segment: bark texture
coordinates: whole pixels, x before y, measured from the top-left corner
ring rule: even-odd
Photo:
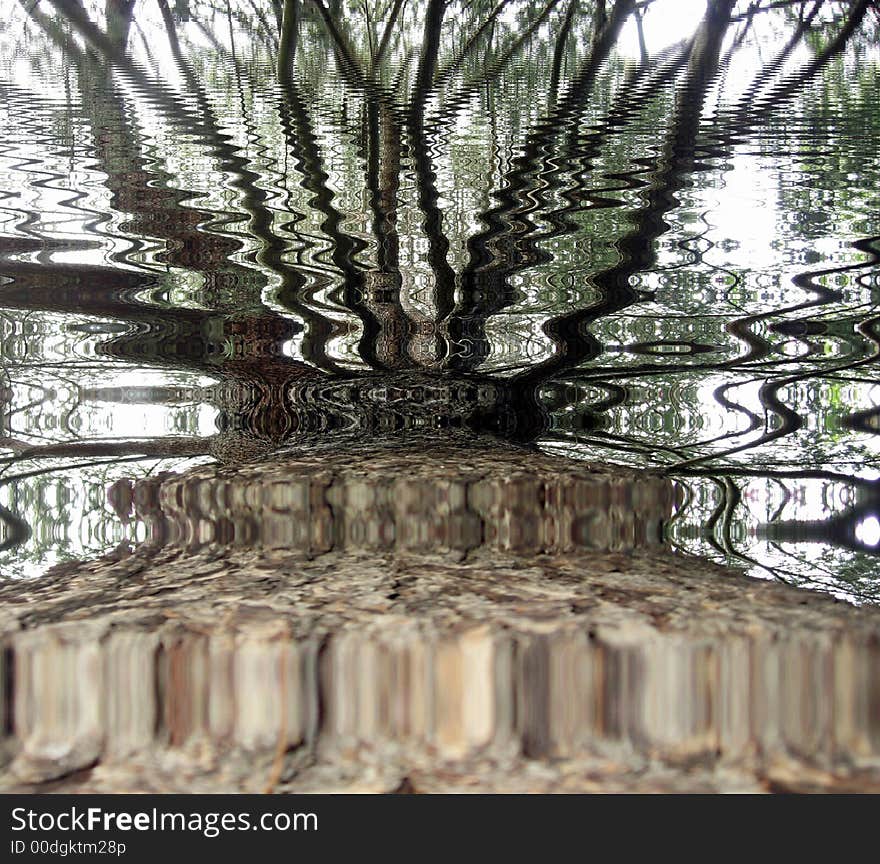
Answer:
[[[114,503],[123,518],[146,525],[144,543],[99,560],[62,566],[41,580],[0,584],[0,631],[3,635],[3,790],[152,791],[483,791],[880,789],[880,613],[774,583],[758,581],[668,551],[659,542],[662,522],[672,514],[672,486],[661,477],[566,461],[488,441],[379,444],[367,442],[233,466],[204,466],[184,474],[115,488]]]

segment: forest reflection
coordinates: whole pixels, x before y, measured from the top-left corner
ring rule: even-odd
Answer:
[[[0,332],[4,373],[0,434],[7,453],[1,491],[4,575],[39,575],[55,561],[98,554],[139,537],[108,492],[124,478],[181,470],[206,457],[232,462],[332,442],[396,436],[419,441],[469,432],[582,459],[659,469],[679,482],[676,510],[665,531],[672,546],[857,600],[877,599],[878,490],[878,187],[878,8],[872,2],[674,2],[670,0],[388,0],[384,2],[133,0],[3,0],[0,39],[0,110],[7,132],[0,158]]]

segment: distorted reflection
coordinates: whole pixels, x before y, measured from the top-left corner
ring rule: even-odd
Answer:
[[[68,783],[94,791],[396,791],[466,791],[476,787],[498,791],[622,791],[875,789],[880,740],[877,642],[844,635],[831,642],[806,632],[775,638],[765,631],[708,643],[655,634],[649,641],[608,640],[573,625],[546,632],[524,629],[497,630],[473,624],[455,633],[434,631],[391,616],[377,620],[375,630],[343,630],[323,640],[298,637],[282,621],[266,616],[235,621],[222,632],[170,622],[152,633],[116,628],[97,641],[76,641],[59,629],[40,641],[19,639],[15,663],[16,699],[8,720],[23,742],[9,771],[21,784]]]
[[[193,0],[3,1],[0,41],[4,146],[0,159],[0,302],[4,369],[2,441],[13,456],[1,488],[6,575],[40,575],[52,562],[104,552],[120,540],[122,527],[101,491],[122,477],[186,467],[188,458],[219,454],[230,432],[261,439],[264,449],[329,433],[326,422],[305,430],[300,416],[346,413],[316,385],[374,374],[389,382],[414,371],[507,388],[502,404],[482,412],[483,430],[574,457],[661,468],[681,480],[684,495],[667,539],[689,551],[858,600],[875,597],[873,545],[854,527],[877,502],[877,143],[877,10],[868,1],[771,4],[650,2],[366,3],[282,0],[215,6]],[[811,543],[773,525],[808,523]]]
[[[781,758],[834,778],[841,764],[874,770],[876,680],[866,683],[875,643],[844,643],[832,600],[825,609],[830,635],[782,644],[776,612],[756,612],[755,630],[726,631],[753,586],[705,587],[698,574],[725,581],[713,564],[737,564],[786,606],[783,582],[868,607],[880,600],[880,325],[880,11],[873,0],[418,0],[0,0],[0,572],[0,625],[11,640],[5,668],[6,754],[23,783],[81,771],[135,739],[167,782],[175,758],[161,748],[216,736],[277,743],[269,787],[299,775],[285,753],[307,754],[321,786],[322,747],[371,748],[358,784],[414,783],[408,769],[379,771],[387,729],[410,730],[417,748],[477,748],[502,760],[563,755],[580,773],[615,771],[599,758],[608,737],[661,764],[698,751],[709,787],[730,751],[759,753],[739,779],[786,786]],[[274,608],[278,635],[247,654],[236,633],[189,621],[173,640],[165,622],[195,589],[224,616],[265,583],[300,612],[295,621]],[[359,609],[388,616],[389,655],[361,620],[350,634],[314,623],[347,601],[333,574],[376,578]],[[564,622],[606,601],[643,618],[633,649],[591,641],[586,620]],[[496,568],[498,582],[460,622],[429,618],[452,592],[440,571],[454,564],[464,587]],[[664,629],[674,612],[651,607],[678,568],[701,589],[680,608],[727,624]],[[117,613],[153,610],[155,621],[115,621],[114,641],[85,626]],[[275,707],[255,718],[231,694],[253,661],[250,700]],[[526,607],[546,591],[546,619],[506,621],[508,606]],[[604,567],[624,580],[646,578],[634,594],[589,581]],[[117,689],[112,670],[157,682],[140,696]],[[735,719],[722,706],[728,674],[744,683]],[[68,695],[54,668],[72,670],[93,689]],[[680,707],[665,702],[678,675],[694,686]],[[781,663],[791,662],[791,698],[773,692]],[[406,607],[406,568],[414,568],[421,605]],[[498,785],[529,785],[522,774],[500,771]],[[574,699],[550,694],[558,674]],[[352,683],[370,658],[363,694]]]
[[[662,548],[659,529],[673,505],[671,483],[658,476],[603,472],[536,455],[523,467],[523,454],[494,444],[436,443],[431,449],[361,447],[329,462],[324,454],[192,472],[113,486],[112,498],[121,518],[144,524],[144,542],[96,561],[74,564],[46,579],[0,584],[0,607],[8,617],[0,696],[5,725],[3,789],[115,791],[435,791],[477,788],[503,791],[877,789],[880,762],[879,645],[875,613],[759,580],[737,579],[702,562],[677,559]],[[416,453],[419,472],[406,472]]]

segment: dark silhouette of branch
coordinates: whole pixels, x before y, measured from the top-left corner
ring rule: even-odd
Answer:
[[[567,91],[548,115],[536,122],[526,138],[522,156],[516,159],[499,196],[500,206],[480,216],[489,228],[469,241],[470,260],[461,278],[462,300],[448,324],[455,353],[450,362],[457,368],[475,368],[488,354],[488,344],[483,333],[486,319],[513,300],[507,281],[513,271],[537,264],[547,256],[537,248],[534,228],[528,221],[528,214],[539,205],[536,195],[547,194],[549,190],[537,191],[539,185],[546,187],[546,182],[537,180],[538,176],[559,169],[548,167],[548,156],[558,165],[574,152],[583,152],[571,142],[562,155],[553,147],[560,128],[575,128],[577,118],[588,100],[593,80],[615,44],[620,31],[633,7],[631,0],[618,0],[602,33],[596,38]],[[566,224],[558,224],[557,229],[565,232]]]
[[[406,131],[417,180],[419,206],[424,215],[423,227],[429,243],[428,259],[435,279],[434,294],[438,320],[442,320],[451,311],[454,301],[455,275],[447,259],[449,243],[442,229],[442,214],[437,204],[439,198],[427,137],[425,122],[425,101],[431,89],[437,64],[441,30],[446,7],[445,0],[430,0],[425,15],[422,51],[407,114]]]
[[[375,74],[376,69],[380,66],[384,58],[391,40],[391,36],[397,23],[398,17],[407,0],[394,0],[394,2],[387,19],[383,33],[372,59],[370,71],[371,75]]]
[[[290,80],[298,39],[299,32],[300,0],[284,0],[277,61],[277,73],[279,82],[283,84]]]
[[[801,88],[809,81],[826,65],[843,50],[851,37],[861,24],[869,7],[870,0],[852,0],[849,13],[840,29],[830,43],[815,57],[800,70],[790,75],[772,89],[761,101],[759,108],[750,103],[744,105],[730,117],[721,120],[728,128],[747,127],[767,117],[800,92]]]
[[[644,13],[642,9],[637,7],[635,13],[637,28],[637,33],[639,42],[641,62],[643,65],[649,63],[649,57],[646,44],[644,30]]]
[[[552,64],[552,69],[549,90],[551,107],[556,100],[562,65],[563,56],[574,17],[578,9],[578,0],[571,0],[561,27],[557,35]]]
[[[511,0],[500,0],[487,17],[467,40],[464,45],[448,64],[437,70],[433,87],[439,87],[454,75],[478,45],[485,33],[493,27],[498,17]]]
[[[693,42],[685,78],[676,95],[676,106],[656,172],[644,193],[647,204],[634,214],[636,229],[616,243],[621,262],[592,277],[603,293],[603,300],[593,307],[561,315],[547,324],[544,329],[557,343],[557,350],[553,357],[536,365],[515,379],[521,388],[523,418],[519,424],[520,434],[535,435],[538,430],[532,425],[539,421],[534,400],[534,388],[562,370],[576,367],[596,352],[596,344],[586,336],[584,329],[586,323],[630,305],[637,297],[629,283],[630,276],[647,268],[654,259],[654,242],[667,228],[662,216],[676,205],[674,194],[685,182],[686,176],[696,168],[696,137],[705,96],[717,70],[722,40],[728,28],[734,0],[717,0],[708,5],[706,14]]]

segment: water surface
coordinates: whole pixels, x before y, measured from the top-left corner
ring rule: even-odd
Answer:
[[[230,459],[430,425],[469,428],[565,457],[661,470],[677,482],[676,507],[662,529],[669,547],[862,603],[880,597],[878,309],[880,282],[880,60],[877,7],[862,1],[767,4],[748,15],[748,3],[656,1],[652,3],[485,2],[317,3],[86,2],[1,0],[0,10],[0,341],[0,434],[6,453],[0,490],[3,577],[39,577],[59,561],[94,557],[145,540],[147,527],[119,504],[125,485],[215,458]]]

